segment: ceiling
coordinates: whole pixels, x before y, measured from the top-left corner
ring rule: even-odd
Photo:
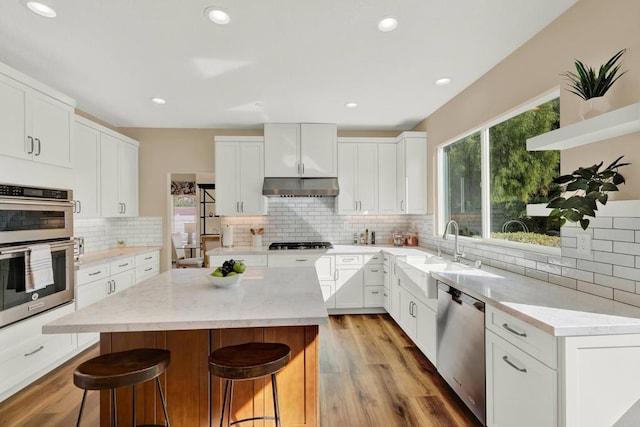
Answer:
[[[578,0],[165,0],[42,0],[56,9],[57,17],[51,20],[31,13],[23,4],[24,0],[1,0],[0,5],[0,61],[76,99],[78,108],[118,127],[197,128],[261,128],[264,122],[330,122],[345,130],[408,130],[464,89],[560,15]],[[229,25],[215,25],[204,16],[206,6],[221,6],[232,17]],[[400,18],[396,31],[384,33],[376,29],[378,19],[389,14]],[[433,81],[444,76],[454,79],[449,86],[436,86]],[[149,102],[152,97],[165,98],[168,104],[160,106]],[[347,110],[344,104],[353,100],[359,107]]]

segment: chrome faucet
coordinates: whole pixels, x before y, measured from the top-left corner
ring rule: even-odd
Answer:
[[[447,222],[444,230],[443,237],[442,235],[443,240],[447,240],[447,232],[450,226],[453,226],[455,234],[454,235],[454,247],[453,262],[460,262],[460,257],[464,257],[464,253],[460,252],[458,240],[459,234],[459,227],[456,221],[451,220]]]

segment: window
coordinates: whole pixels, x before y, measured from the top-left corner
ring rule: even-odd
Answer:
[[[549,246],[559,246],[559,225],[549,221],[547,217],[528,217],[526,210],[527,204],[546,203],[549,184],[560,171],[560,151],[538,151],[530,152],[526,150],[526,140],[559,127],[559,98],[545,99],[479,130],[442,148],[441,158],[443,206],[441,211],[444,222],[452,219],[459,223],[460,235],[467,236],[507,240]],[[487,185],[487,191],[483,191],[483,185]]]
[[[449,145],[443,149],[443,178],[445,183],[444,188],[444,217],[448,220],[453,218],[459,225],[460,235],[469,236],[482,236],[482,227],[481,208],[482,204],[481,193],[481,143],[480,132],[476,132]]]

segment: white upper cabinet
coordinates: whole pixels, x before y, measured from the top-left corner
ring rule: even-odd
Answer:
[[[108,133],[101,133],[100,152],[100,177],[101,199],[101,216],[106,217],[134,217],[138,215],[138,149],[137,142],[123,136],[122,139]]]
[[[400,191],[401,208],[404,213],[409,214],[427,214],[427,146],[426,133],[422,132],[405,132],[398,137],[398,155],[402,157],[404,167],[402,172],[399,176],[398,187]]]
[[[340,192],[338,198],[338,214],[368,214],[377,213],[378,187],[377,175],[378,163],[377,145],[373,143],[339,143],[338,148],[338,179],[340,187]]]
[[[73,189],[74,203],[74,216],[82,218],[96,218],[101,216],[100,207],[100,171],[100,131],[76,121],[75,128],[75,135],[73,144],[74,174],[74,185]]]
[[[402,213],[398,181],[397,168],[397,144],[377,144],[378,154],[378,214],[395,214]]]
[[[264,125],[265,176],[270,177],[337,177],[337,126],[333,124],[269,124]]]
[[[264,178],[264,144],[261,137],[216,137],[215,148],[216,194],[216,210],[218,215],[233,216],[266,215],[266,199],[262,194],[262,189]]]
[[[71,145],[74,115],[74,101],[47,88],[25,76],[23,77],[30,84],[38,85],[36,89],[17,80],[20,76],[16,71],[0,65],[0,137],[2,141],[0,145],[0,155],[9,156],[26,160],[30,160],[50,165],[72,168]],[[6,71],[11,72],[12,76],[1,74]]]

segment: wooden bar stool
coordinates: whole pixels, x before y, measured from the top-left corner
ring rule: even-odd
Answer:
[[[78,366],[74,372],[74,384],[84,390],[82,401],[76,426],[79,427],[86,397],[88,390],[111,390],[113,403],[112,408],[112,415],[115,427],[117,427],[117,411],[116,388],[132,386],[133,390],[132,419],[132,426],[136,427],[136,385],[146,382],[155,378],[160,396],[166,423],[166,427],[170,427],[165,401],[159,377],[167,368],[170,362],[170,354],[168,350],[144,348],[104,354],[86,361]]]
[[[214,351],[209,357],[209,371],[214,375],[225,380],[225,386],[220,423],[220,427],[222,427],[225,414],[225,407],[227,410],[227,426],[255,420],[274,420],[277,427],[281,426],[276,378],[275,374],[286,366],[291,358],[291,350],[287,345],[279,343],[267,343],[253,342],[244,344],[224,347]],[[243,419],[231,422],[232,399],[233,393],[233,382],[237,380],[251,380],[269,375],[271,376],[274,410],[274,417],[256,417]]]

